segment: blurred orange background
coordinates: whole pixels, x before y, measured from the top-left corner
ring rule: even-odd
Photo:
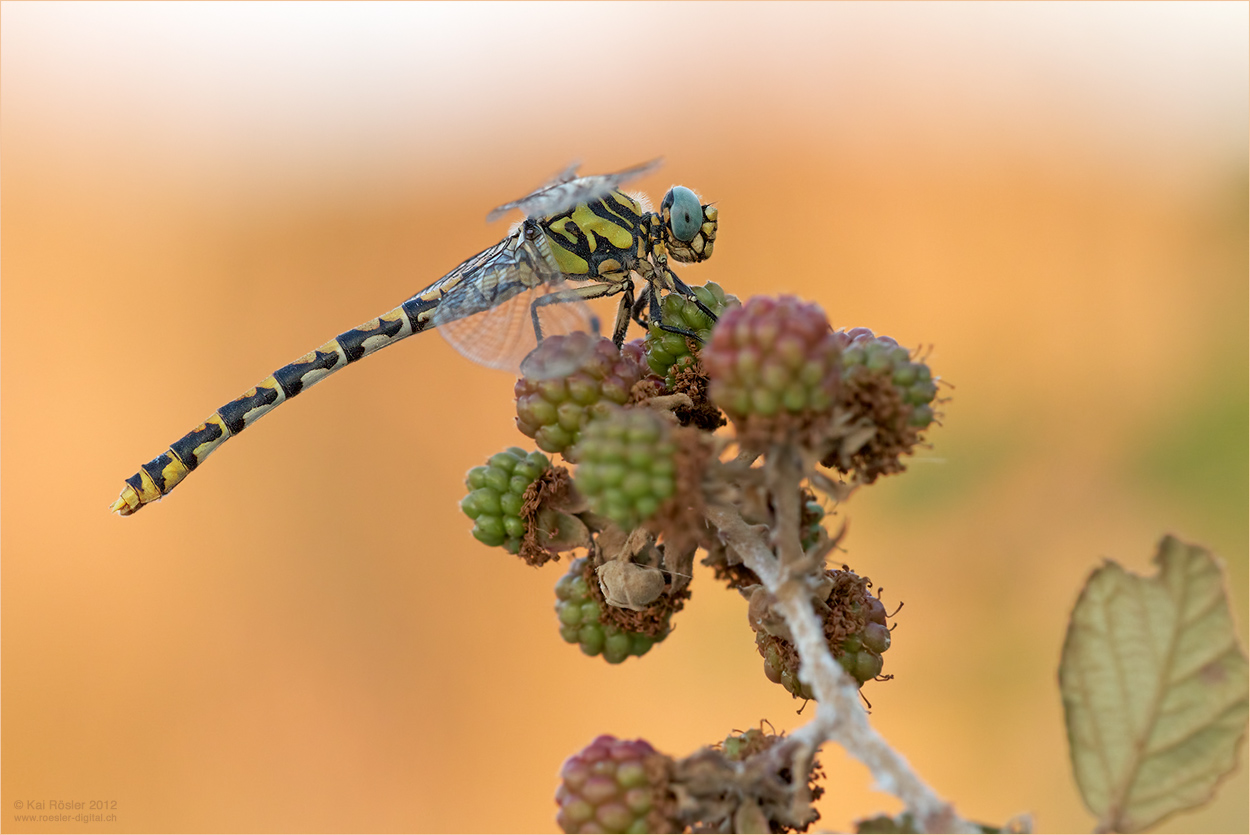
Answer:
[[[1247,619],[1247,6],[1219,5],[121,5],[4,3],[2,14],[3,261],[0,348],[3,831],[553,831],[559,763],[601,732],[646,739],[679,757],[766,718],[781,730],[800,726],[799,703],[764,678],[741,601],[701,570],[675,633],[647,656],[614,668],[560,641],[552,608],[559,566],[536,570],[473,540],[458,508],[464,471],[522,438],[512,429],[511,378],[470,364],[432,335],[379,354],[255,425],[161,503],[128,520],[106,512],[126,476],[229,399],[324,340],[395,305],[507,231],[482,217],[578,158],[595,174],[664,155],[666,166],[637,185],[656,200],[676,181],[717,202],[722,220],[714,259],[680,272],[689,282],[717,281],[738,295],[791,292],[820,303],[836,327],[868,326],[928,352],[952,399],[909,471],[856,494],[833,521],[850,520],[844,560],[904,604],[885,667],[895,680],[866,686],[874,724],[964,816],[993,823],[1029,811],[1043,832],[1093,828],[1071,776],[1056,671],[1067,615],[1087,574],[1106,556],[1142,572],[1165,531],[1209,546],[1225,559],[1243,646]],[[901,809],[853,758],[827,747],[823,827],[847,830],[857,818]],[[1245,749],[1209,807],[1170,819],[1163,831],[1247,832]],[[113,823],[17,823],[15,808],[32,800],[116,801]]]

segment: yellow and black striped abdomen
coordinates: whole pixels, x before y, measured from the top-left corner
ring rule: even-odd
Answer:
[[[185,435],[130,477],[111,509],[124,517],[167,494],[225,441],[241,432],[263,415],[344,367],[400,340],[428,328],[439,299],[456,284],[453,274],[385,314],[350,330],[276,371],[239,397],[222,406],[203,423]]]

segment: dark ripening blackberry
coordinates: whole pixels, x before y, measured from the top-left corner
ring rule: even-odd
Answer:
[[[526,491],[551,465],[546,456],[537,452],[530,452],[518,447],[513,447],[491,457],[486,465],[471,469],[466,478],[466,487],[471,491],[461,501],[460,506],[464,513],[474,520],[473,536],[486,545],[502,547],[510,553],[517,554],[528,529],[522,511]]]
[[[882,602],[869,592],[870,580],[851,571],[829,569],[825,575],[831,582],[831,588],[825,601],[826,609],[821,615],[826,639],[831,652],[841,665],[862,686],[866,681],[879,677],[883,666],[882,654],[890,647],[891,633],[886,624],[886,613]],[[797,651],[789,641],[756,628],[757,649],[764,659],[766,676],[772,681],[780,684],[797,697],[807,699],[814,698],[810,686],[799,679],[800,660]]]
[[[565,376],[534,378],[522,376],[515,385],[517,427],[523,434],[534,439],[540,449],[550,453],[562,453],[567,459],[581,431],[591,417],[611,405],[622,406],[630,402],[632,390],[648,373],[641,346],[631,342],[619,349],[610,340],[579,332],[545,338],[525,361],[532,367],[544,367],[548,358],[555,358],[558,365],[564,364],[569,356],[581,358],[576,368]]]
[[[674,496],[677,481],[675,459],[677,448],[672,425],[653,410],[639,409],[610,409],[585,425],[575,452],[579,463],[575,477],[576,488],[589,502],[595,512],[612,520],[624,531],[631,530],[657,513],[663,503]]]
[[[618,664],[630,657],[645,655],[652,646],[665,638],[669,630],[667,618],[660,625],[657,634],[649,635],[620,628],[607,618],[601,592],[585,557],[572,562],[567,573],[556,584],[556,609],[562,638],[567,642],[579,644],[583,653],[590,656],[600,655],[611,664]]]
[[[565,761],[560,770],[561,783],[555,797],[558,807],[557,822],[564,833],[641,833],[680,832],[683,826],[665,812],[670,805],[667,796],[672,759],[656,751],[646,740],[621,740],[609,735],[601,735],[585,748]]]
[[[813,444],[823,433],[825,424],[831,418],[838,391],[840,340],[834,335],[821,308],[789,296],[775,297],[753,297],[742,307],[728,310],[720,319],[702,353],[703,366],[711,380],[710,397],[734,422],[740,440],[749,446],[760,446],[775,442],[793,440]]]
[[[935,416],[933,405],[938,387],[926,363],[912,361],[910,352],[888,336],[877,337],[866,327],[837,333],[843,344],[838,408],[851,426],[871,427],[872,432],[857,435],[862,442],[854,448],[841,447],[829,453],[822,463],[846,473],[854,473],[862,482],[871,483],[879,476],[904,471],[901,457],[911,454]]]
[[[665,379],[666,388],[671,391],[676,387],[677,372],[696,366],[700,344],[708,342],[715,322],[704,313],[694,301],[678,293],[670,293],[663,300],[661,306],[663,324],[694,333],[699,339],[694,341],[689,336],[665,331],[658,322],[650,323],[644,342],[646,361],[652,372]],[[729,307],[740,304],[735,297],[727,296],[718,284],[710,282],[703,286],[691,288],[697,299],[718,317]]]

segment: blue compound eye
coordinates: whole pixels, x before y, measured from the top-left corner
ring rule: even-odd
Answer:
[[[703,209],[698,197],[693,191],[683,186],[674,186],[665,197],[664,205],[670,207],[670,227],[675,238],[686,243],[692,242],[699,232],[703,222]]]

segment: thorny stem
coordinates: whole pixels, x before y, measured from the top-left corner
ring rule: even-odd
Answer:
[[[979,832],[957,814],[951,805],[937,795],[869,724],[854,681],[833,658],[826,643],[823,628],[812,607],[807,575],[820,569],[805,560],[798,534],[799,513],[798,498],[803,471],[798,450],[788,444],[774,446],[766,460],[767,478],[775,513],[774,537],[780,559],[764,539],[760,528],[748,525],[733,506],[709,504],[704,515],[777,600],[777,607],[788,625],[801,660],[801,679],[811,685],[818,706],[813,719],[789,736],[796,766],[791,773],[806,774],[817,748],[828,739],[836,742],[870,769],[878,786],[900,798],[925,832]]]
[[[800,510],[798,499],[802,471],[797,449],[788,444],[774,444],[765,461],[765,472],[766,482],[774,509],[774,523],[772,527],[772,536],[781,565],[784,581],[802,581],[802,567],[804,556],[799,532]]]

